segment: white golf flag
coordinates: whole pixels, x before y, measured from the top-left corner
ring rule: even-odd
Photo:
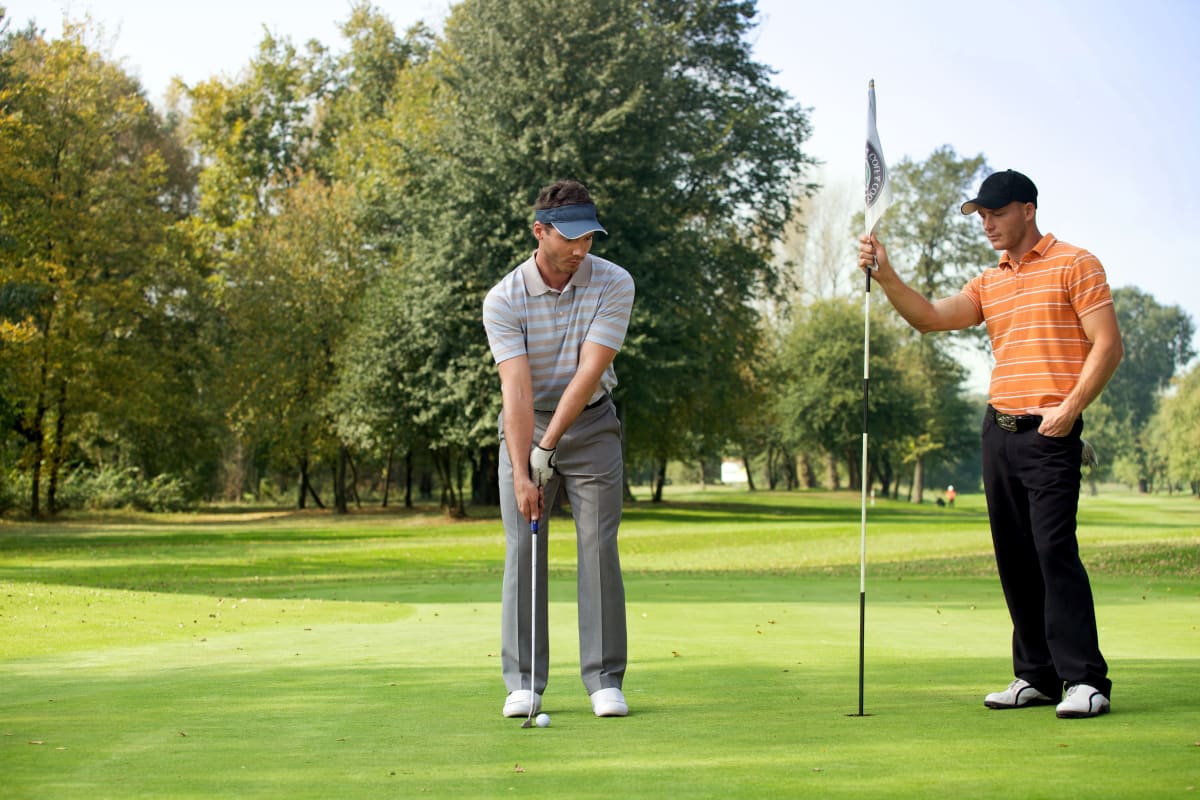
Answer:
[[[865,172],[865,211],[866,233],[871,234],[892,201],[890,180],[878,134],[876,122],[876,104],[874,83],[872,79],[869,85]]]

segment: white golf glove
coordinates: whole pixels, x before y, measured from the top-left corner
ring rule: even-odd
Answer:
[[[556,448],[547,449],[540,446],[535,446],[530,457],[531,480],[539,487],[545,486],[553,476],[556,463]]]

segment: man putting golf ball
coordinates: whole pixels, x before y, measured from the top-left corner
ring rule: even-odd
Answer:
[[[634,279],[622,267],[590,253],[594,233],[604,233],[588,190],[577,181],[559,181],[541,190],[534,205],[533,233],[538,249],[490,290],[483,305],[483,321],[501,383],[499,488],[506,546],[502,590],[501,665],[506,694],[502,715],[529,718],[540,710],[549,670],[547,547],[552,521],[545,508],[563,491],[571,507],[577,539],[577,581],[580,675],[596,717],[622,717],[629,712],[622,688],[627,662],[626,608],[617,541],[623,498],[622,432],[611,393],[618,383],[611,363],[623,344],[635,295]]]

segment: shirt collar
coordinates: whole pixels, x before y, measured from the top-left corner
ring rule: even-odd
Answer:
[[[999,268],[1006,268],[1017,270],[1020,268],[1021,264],[1043,256],[1057,241],[1056,237],[1051,233],[1046,233],[1038,242],[1026,255],[1026,257],[1020,262],[1014,262],[1011,257],[1009,252],[1005,251],[998,264]]]
[[[536,264],[535,259],[532,255],[521,265],[521,269],[527,293],[531,296],[538,296],[554,291],[545,283]],[[584,258],[577,271],[563,288],[563,292],[573,287],[584,287],[590,285],[593,274],[593,265],[592,256],[589,254]]]

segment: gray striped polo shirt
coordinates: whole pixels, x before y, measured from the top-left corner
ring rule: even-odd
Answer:
[[[547,287],[531,257],[507,274],[487,295],[483,307],[483,322],[496,364],[523,355],[528,355],[532,380],[534,409],[552,412],[577,370],[582,342],[589,341],[620,351],[628,327],[635,291],[633,279],[626,270],[612,262],[589,254],[561,292]],[[589,402],[594,402],[618,385],[611,363],[601,378],[600,386]]]

